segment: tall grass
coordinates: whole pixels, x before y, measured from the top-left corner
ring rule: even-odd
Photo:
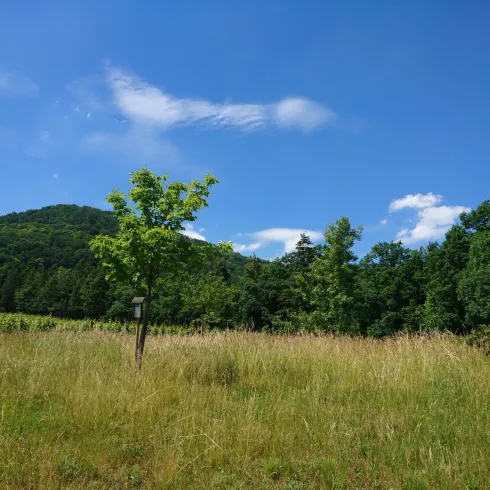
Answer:
[[[451,337],[401,337],[382,341],[325,336],[274,337],[262,334],[226,333],[197,336],[157,336],[149,338],[142,373],[136,373],[133,365],[134,337],[100,332],[55,331],[48,332],[0,334],[0,488],[213,488],[408,488],[488,488],[490,480],[490,360],[480,352]]]
[[[115,333],[135,333],[136,329],[136,321],[98,320],[83,319],[79,320],[73,319],[63,319],[50,316],[32,315],[17,313],[0,313],[0,333],[15,332],[35,332],[51,330],[55,329],[59,330],[82,331],[97,331]],[[191,327],[168,325],[159,325],[149,324],[148,333],[152,335],[175,334],[192,334],[197,330]]]

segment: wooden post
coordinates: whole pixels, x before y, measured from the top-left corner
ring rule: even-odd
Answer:
[[[135,362],[138,363],[138,356],[139,338],[139,334],[141,318],[138,318],[137,320],[136,333],[135,352]]]

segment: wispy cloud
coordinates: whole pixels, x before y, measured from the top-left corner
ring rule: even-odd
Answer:
[[[426,194],[413,194],[407,195],[400,199],[395,200],[390,203],[389,212],[395,212],[407,208],[418,209],[415,217],[416,221],[415,225],[412,229],[406,228],[399,231],[396,238],[400,240],[405,244],[411,244],[424,241],[435,240],[443,238],[445,234],[456,222],[459,216],[463,212],[468,212],[470,208],[463,206],[453,206],[439,205],[443,200],[443,196],[430,193]]]
[[[239,253],[247,251],[254,251],[260,248],[263,244],[259,242],[253,242],[255,243],[245,244],[240,244],[236,243],[232,246],[234,251]]]
[[[169,129],[176,126],[201,125],[208,127],[229,127],[247,131],[272,126],[310,131],[332,122],[337,118],[336,113],[323,105],[303,97],[287,98],[272,104],[251,104],[215,103],[202,99],[178,98],[142,80],[136,76],[114,67],[107,67],[107,80],[118,108],[127,118],[139,123],[155,125],[162,129]]]
[[[39,88],[33,80],[23,73],[16,71],[0,71],[0,96],[13,97],[36,97],[39,92]]]
[[[179,162],[180,158],[180,151],[171,141],[154,133],[153,131],[140,128],[130,128],[129,130],[122,132],[97,131],[89,133],[85,138],[83,144],[85,149],[132,162],[143,162],[147,164],[164,163],[171,166]]]

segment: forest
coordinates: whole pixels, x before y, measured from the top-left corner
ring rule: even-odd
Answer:
[[[151,322],[166,325],[202,325],[214,329],[241,328],[273,332],[325,331],[381,337],[395,332],[446,331],[464,333],[490,322],[490,201],[486,200],[472,212],[461,214],[460,221],[449,230],[444,241],[416,249],[406,248],[399,242],[377,243],[365,257],[357,258],[351,249],[362,236],[362,227],[354,228],[345,216],[326,228],[324,244],[314,246],[308,236],[303,234],[294,252],[269,261],[225,251],[199,267],[187,262],[166,277],[164,287],[153,300]],[[131,298],[138,293],[130,285],[106,280],[106,272],[89,247],[89,241],[99,234],[115,235],[119,226],[112,212],[72,205],[57,205],[0,217],[0,311],[48,315],[67,318],[99,318],[125,320],[131,317]]]

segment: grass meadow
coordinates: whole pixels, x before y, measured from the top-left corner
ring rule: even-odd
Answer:
[[[328,336],[275,336],[235,332],[189,336],[177,335],[149,336],[141,374],[134,370],[134,337],[128,334],[54,330],[47,332],[0,333],[0,488],[91,488],[220,489],[237,488],[292,489],[327,488],[434,489],[490,488],[490,357],[451,336],[410,337],[376,340]]]

